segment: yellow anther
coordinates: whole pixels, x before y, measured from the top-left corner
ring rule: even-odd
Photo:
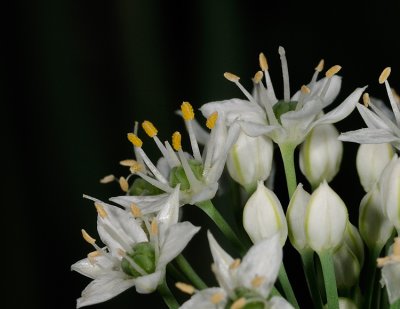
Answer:
[[[309,94],[311,92],[310,88],[304,85],[302,85],[301,88],[301,92],[305,94]]]
[[[115,180],[115,176],[113,175],[108,175],[106,176],[101,179],[100,178],[100,183],[104,184],[109,183]]]
[[[183,102],[181,106],[181,109],[184,120],[193,120],[194,118],[194,113],[192,105],[188,102]]]
[[[259,72],[256,72],[253,78],[253,82],[257,84],[262,80],[263,76],[264,75],[262,71],[257,71]]]
[[[195,290],[195,288],[191,285],[184,283],[180,282],[176,282],[175,286],[180,290],[185,293],[190,295],[194,294]]]
[[[134,203],[133,202],[130,206],[130,208],[132,215],[136,218],[141,217],[142,215],[141,209]]]
[[[142,127],[145,132],[148,136],[152,138],[153,137],[157,135],[158,131],[155,127],[151,122],[146,120],[142,123]]]
[[[389,76],[391,72],[391,67],[386,67],[382,72],[379,78],[379,83],[382,84],[386,81]]]
[[[325,74],[325,76],[329,78],[336,74],[340,71],[342,67],[339,65],[335,65],[333,66],[328,70],[327,71]]]
[[[177,151],[178,151],[182,149],[181,142],[181,134],[177,131],[173,133],[172,138],[172,145],[176,152]]]
[[[237,76],[237,75],[227,72],[225,72],[224,75],[224,77],[228,80],[232,82],[236,82],[239,81],[240,77]]]
[[[151,227],[151,234],[154,236],[158,234],[158,224],[156,219],[155,218],[152,220]]]
[[[370,102],[370,98],[368,93],[364,93],[362,97],[363,100],[363,104],[366,106],[364,107],[368,107]]]
[[[135,161],[130,168],[131,173],[135,174],[135,173],[144,171],[144,169],[143,165],[139,163],[136,161]]]
[[[119,184],[122,190],[122,191],[127,192],[129,189],[129,185],[127,181],[124,177],[121,176],[119,180]]]
[[[101,204],[97,203],[94,204],[95,206],[99,216],[103,219],[107,217],[108,215],[104,208]]]
[[[390,258],[389,256],[385,256],[387,257],[378,258],[377,261],[377,265],[378,267],[382,267],[389,263],[391,259]]]
[[[400,237],[396,237],[394,240],[393,251],[393,255],[396,256],[400,257]]]
[[[225,297],[223,293],[219,292],[215,293],[211,296],[210,301],[215,305],[216,305],[223,301]]]
[[[87,256],[88,259],[91,264],[95,264],[96,260],[94,259],[101,254],[100,253],[99,251],[92,251],[94,252],[90,252]]]
[[[241,261],[240,259],[236,259],[230,264],[229,269],[233,270],[234,269],[235,269],[240,266]]]
[[[400,237],[396,237],[394,240],[393,249],[392,254],[388,256],[380,258],[377,259],[377,265],[378,267],[382,267],[388,264],[396,263],[400,263]]]
[[[84,229],[81,230],[82,234],[82,235],[85,241],[86,241],[90,244],[94,245],[96,241],[96,240],[89,235]]]
[[[123,166],[130,167],[134,166],[138,162],[132,159],[125,159],[127,160],[123,160],[118,163]]]
[[[324,67],[324,59],[321,59],[318,64],[315,68],[316,71],[321,72],[322,72],[322,71]]]
[[[238,299],[231,305],[230,309],[239,309],[243,308],[246,304],[246,299],[243,297]]]
[[[260,53],[259,56],[259,63],[261,70],[265,71],[268,70],[268,65],[267,60],[264,54],[262,53]]]
[[[127,135],[128,139],[135,147],[140,147],[138,148],[142,147],[143,143],[142,140],[133,133],[128,133]]]
[[[251,285],[255,288],[256,288],[260,287],[265,280],[265,277],[260,276],[256,275],[251,282]]]
[[[206,124],[207,128],[212,129],[215,127],[216,122],[218,118],[218,112],[213,112],[207,119]]]

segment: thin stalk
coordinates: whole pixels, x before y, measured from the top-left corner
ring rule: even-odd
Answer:
[[[382,248],[374,248],[370,251],[366,272],[367,270],[366,282],[367,286],[365,295],[365,299],[364,308],[368,309],[372,308],[372,303],[374,292],[376,280],[375,279],[377,267],[377,263],[376,261],[380,254]]]
[[[247,250],[236,234],[218,211],[210,200],[201,202],[195,204],[208,215],[214,222],[221,231],[235,247],[239,250],[243,256]]]
[[[330,251],[326,251],[318,253],[321,263],[322,270],[324,279],[326,293],[328,306],[329,309],[339,309],[338,290],[337,292],[336,280],[335,276],[334,269],[332,254]]]
[[[181,273],[181,271],[176,268],[172,263],[169,263],[166,268],[167,269],[167,273],[172,276],[175,281],[185,282],[189,280],[188,279],[185,275]]]
[[[292,305],[293,306],[298,309],[300,308],[293,290],[286,272],[283,262],[282,263],[279,272],[278,278],[287,299]]]
[[[207,286],[204,282],[195,271],[190,264],[182,254],[181,254],[177,256],[175,260],[181,270],[197,289],[201,290],[207,288]]]
[[[179,308],[179,304],[170,290],[167,284],[165,278],[162,283],[158,286],[158,291],[162,297],[165,303],[168,307],[170,309],[177,309]]]
[[[296,189],[297,185],[296,173],[294,161],[294,154],[296,146],[295,146],[291,144],[281,144],[279,146],[283,162],[285,173],[288,191],[289,196],[289,200],[291,198]]]
[[[316,274],[314,264],[314,253],[315,252],[310,249],[308,249],[301,253],[301,257],[304,271],[309,291],[315,308],[319,309],[323,309],[323,304],[319,290],[316,278]]]

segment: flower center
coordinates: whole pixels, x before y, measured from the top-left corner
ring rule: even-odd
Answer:
[[[263,298],[255,291],[254,290],[242,287],[240,287],[235,289],[235,294],[236,298],[234,299],[229,300],[225,308],[227,309],[232,307],[237,301],[243,299],[245,300],[245,304],[239,308],[243,309],[264,309],[265,307],[265,302]]]
[[[171,187],[175,187],[178,184],[180,184],[180,189],[184,191],[189,189],[191,188],[190,183],[182,166],[183,165],[180,165],[173,168],[172,169],[169,176],[169,183]],[[203,171],[203,167],[202,163],[196,160],[188,160],[188,163],[193,173],[197,180],[201,180],[202,178]]]
[[[290,101],[288,102],[283,100],[279,100],[273,107],[273,110],[276,117],[280,124],[281,124],[281,115],[282,115],[290,111],[292,111],[296,110],[296,107],[298,103],[297,101]]]
[[[136,196],[140,196],[157,195],[163,193],[163,191],[145,180],[141,178],[136,178],[138,179],[135,179],[129,190],[129,194],[132,195]]]
[[[135,278],[142,276],[132,265],[133,264],[129,262],[128,258],[132,259],[145,273],[149,274],[154,272],[156,267],[155,262],[155,250],[153,246],[150,242],[142,242],[134,245],[131,253],[127,253],[127,257],[124,257],[121,262],[121,268],[126,274],[131,276]]]

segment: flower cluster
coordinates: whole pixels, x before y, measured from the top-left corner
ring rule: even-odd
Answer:
[[[138,124],[127,136],[133,147],[135,157],[119,162],[129,168],[129,174],[120,178],[110,175],[103,178],[101,183],[118,182],[124,194],[110,198],[110,204],[88,196],[83,197],[93,201],[97,212],[97,229],[103,246],[82,229],[83,238],[96,249],[85,258],[72,265],[71,269],[93,279],[77,302],[77,308],[103,302],[134,286],[138,293],[159,292],[169,308],[301,308],[290,280],[293,274],[286,272],[283,257],[286,247],[291,246],[299,253],[309,293],[308,298],[315,308],[399,308],[400,304],[400,169],[400,100],[389,84],[390,68],[386,68],[379,78],[379,83],[385,84],[391,109],[386,108],[384,103],[364,93],[366,87],[357,88],[335,107],[324,111],[337,97],[341,88],[340,65],[335,65],[326,70],[324,78],[317,79],[324,69],[324,59],[319,62],[310,80],[291,95],[288,64],[284,48],[279,47],[284,89],[283,98],[278,100],[272,84],[267,59],[262,52],[259,57],[260,70],[253,76],[253,91],[246,91],[235,74],[225,73],[225,78],[236,85],[246,97],[207,103],[199,109],[206,120],[206,130],[195,118],[195,112],[189,102],[182,102],[179,113],[185,122],[191,151],[183,151],[181,132],[173,132],[171,141],[161,141],[155,126],[148,120],[142,122],[141,126],[145,134],[155,142],[162,156],[155,162],[145,152]],[[207,235],[213,260],[211,267],[217,282],[205,282],[181,253],[200,229],[184,219],[180,206],[193,205],[205,212],[230,244],[236,259],[223,249],[209,230]],[[346,204],[329,183],[337,176],[343,159],[343,140],[359,143],[355,167],[365,194],[360,200],[358,222],[351,222]],[[340,134],[333,124],[349,116],[356,108],[368,127]],[[282,172],[285,176],[289,198],[289,205],[282,205],[282,192],[274,190],[274,176]],[[222,215],[212,201],[217,193],[226,204],[232,204],[232,218],[241,218],[237,222]],[[230,181],[235,190],[230,198],[220,186],[223,181]],[[274,159],[274,144],[279,148],[283,164],[283,171]],[[296,175],[296,163],[309,184],[298,183]],[[192,296],[180,305],[175,297],[180,291]],[[231,178],[221,177],[226,169]],[[175,283],[175,290],[167,286],[171,281]],[[362,96],[364,104],[357,103]]]

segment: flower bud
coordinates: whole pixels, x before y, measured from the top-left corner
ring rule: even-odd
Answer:
[[[359,227],[361,236],[370,250],[383,248],[393,232],[393,225],[384,214],[381,196],[378,185],[376,185],[364,196],[360,203],[359,218]]]
[[[354,254],[357,258],[359,262],[361,267],[364,263],[364,246],[363,241],[360,234],[358,230],[354,225],[349,222],[348,222],[346,226],[346,228],[344,238],[344,242]]]
[[[307,179],[313,188],[317,187],[323,180],[330,182],[335,176],[339,170],[342,157],[343,149],[342,142],[338,140],[339,133],[332,124],[326,124],[315,127],[309,134],[301,146],[299,159],[300,169],[303,174]]]
[[[339,196],[330,188],[325,180],[313,193],[307,206],[306,217],[306,234],[307,240],[311,248],[318,253],[328,250],[333,250],[338,247],[342,243],[348,219],[348,214],[346,206]]]
[[[372,189],[373,185],[377,182],[385,166],[388,164],[394,153],[391,144],[385,143],[381,144],[361,144],[358,149],[357,154],[356,161],[357,171],[362,185],[365,191],[368,192]]]
[[[259,181],[255,192],[251,196],[244,207],[243,216],[243,226],[249,236],[254,244],[262,240],[262,239],[270,237],[276,233],[279,233],[282,246],[283,246],[287,238],[288,230],[284,213],[280,202],[274,192],[264,186],[263,182]]]
[[[305,227],[306,207],[308,203],[310,198],[310,194],[306,192],[303,188],[302,184],[299,184],[290,201],[289,205],[287,209],[286,216],[288,227],[289,234],[288,235],[291,242],[295,249],[301,253],[303,251],[308,248],[309,248],[307,240],[305,231]]]
[[[347,289],[352,287],[358,280],[360,274],[361,266],[359,261],[357,257],[344,241],[341,246],[333,253],[333,261],[335,273],[337,287],[340,289]]]
[[[358,308],[356,304],[350,299],[349,298],[339,297],[339,309],[356,309]],[[328,309],[328,305],[326,304],[324,307],[324,309]]]
[[[273,156],[273,145],[271,140],[263,136],[253,137],[248,136],[243,132],[241,132],[236,143],[232,147],[227,159],[227,168],[230,175],[233,179],[245,188],[248,192],[252,192],[256,187],[257,181],[264,181],[270,176],[271,167]]]

